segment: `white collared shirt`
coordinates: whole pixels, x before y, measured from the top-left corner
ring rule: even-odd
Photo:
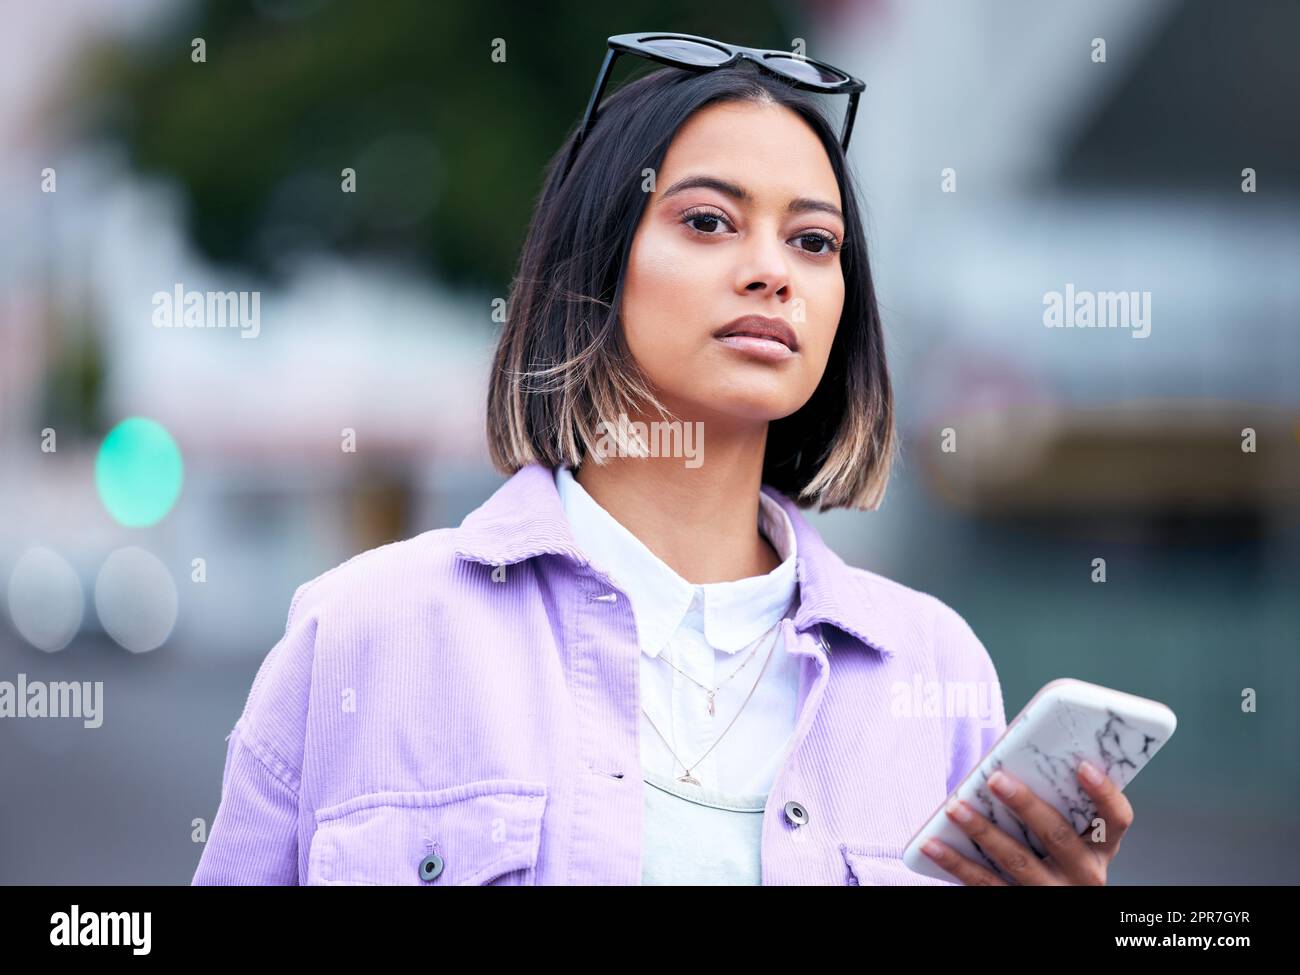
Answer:
[[[691,584],[678,575],[588,494],[565,465],[556,468],[556,486],[577,545],[598,569],[607,573],[631,601],[641,650],[641,754],[646,793],[646,836],[643,883],[760,883],[758,856],[763,806],[795,726],[800,659],[786,652],[779,622],[797,609],[796,548],[794,529],[782,507],[760,491],[759,526],[783,562],[766,575],[719,583]],[[718,687],[711,717],[706,692],[670,666],[667,660],[706,688]],[[686,762],[700,786],[677,781],[684,773]]]

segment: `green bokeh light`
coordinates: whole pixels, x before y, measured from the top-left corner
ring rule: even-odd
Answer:
[[[155,421],[142,417],[131,417],[118,424],[108,433],[100,447],[96,464],[96,483],[101,500],[112,517],[126,527],[142,527],[155,524],[170,511],[179,495],[183,477],[183,461],[176,442],[164,427]]]

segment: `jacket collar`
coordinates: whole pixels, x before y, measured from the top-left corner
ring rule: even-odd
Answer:
[[[905,643],[906,629],[879,577],[851,569],[826,545],[792,500],[766,483],[761,489],[780,504],[791,520],[796,536],[796,574],[801,599],[793,624],[801,632],[821,623],[829,623],[888,657],[894,657]],[[534,462],[521,468],[479,507],[466,516],[457,532],[456,556],[492,566],[510,565],[541,555],[560,555],[585,568],[591,564],[573,538],[550,467]]]

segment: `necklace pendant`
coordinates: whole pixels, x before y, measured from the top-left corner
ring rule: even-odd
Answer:
[[[715,716],[715,705],[714,692],[710,691],[708,694],[708,707],[710,716]]]
[[[679,777],[677,781],[682,782],[687,784],[700,785],[700,781],[691,775],[689,768],[683,776]]]

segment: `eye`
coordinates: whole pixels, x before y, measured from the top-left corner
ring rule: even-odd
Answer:
[[[735,232],[734,226],[726,215],[713,209],[698,207],[686,211],[681,215],[680,222],[688,226],[697,236],[723,236],[718,231],[720,227]],[[821,231],[808,231],[790,239],[802,252],[814,257],[828,256],[838,252],[841,246],[836,237],[829,233]]]
[[[701,236],[720,236],[715,232],[717,227],[721,225],[734,230],[728,218],[723,213],[701,208],[694,208],[682,214],[681,222]]]
[[[800,249],[815,256],[829,255],[839,251],[840,245],[835,237],[827,233],[809,231],[792,239],[799,242]]]

